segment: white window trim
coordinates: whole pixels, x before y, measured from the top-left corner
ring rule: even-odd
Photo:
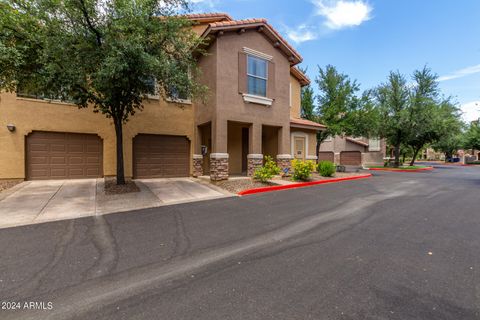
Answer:
[[[244,102],[259,104],[263,105],[270,106],[273,104],[273,99],[268,98],[266,97],[249,94],[244,94],[246,93],[242,94]]]
[[[305,138],[305,160],[307,160],[307,158],[309,155],[309,150],[308,146],[309,146],[308,134],[307,134],[304,132],[294,131],[296,132],[291,132],[291,154],[294,155],[294,149],[295,137],[300,137]]]
[[[267,54],[251,49],[247,47],[243,47],[243,52],[249,55],[269,61],[273,60],[273,56]]]

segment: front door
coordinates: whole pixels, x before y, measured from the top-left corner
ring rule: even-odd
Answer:
[[[305,137],[294,137],[294,158],[300,160],[304,161],[305,159],[305,141],[306,141]]]

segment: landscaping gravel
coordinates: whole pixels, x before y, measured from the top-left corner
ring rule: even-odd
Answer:
[[[22,182],[22,180],[0,180],[0,192],[1,192],[10,188],[11,188],[16,185]]]
[[[136,185],[134,181],[130,180],[126,180],[126,183],[123,185],[117,185],[116,183],[116,179],[114,178],[106,178],[105,181],[105,187],[104,187],[106,196],[107,195],[122,194],[135,192],[139,192],[140,190],[138,186]]]
[[[251,179],[229,179],[231,180],[226,180],[215,182],[213,182],[214,185],[226,190],[232,193],[237,193],[241,191],[255,188],[259,188],[267,186],[276,185],[272,183],[263,183],[259,181],[255,181]]]

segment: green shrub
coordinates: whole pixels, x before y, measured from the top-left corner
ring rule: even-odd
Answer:
[[[256,180],[258,180],[262,182],[266,182],[274,176],[268,168],[264,166],[260,167],[258,167],[255,171],[253,177]]]
[[[279,174],[281,170],[273,160],[271,156],[265,156],[265,164],[262,166],[257,168],[254,173],[253,178],[262,182],[266,182],[274,176]]]
[[[335,166],[332,162],[328,161],[320,161],[317,167],[317,170],[320,175],[324,177],[331,177],[335,174],[336,170]]]
[[[293,161],[292,159],[293,179],[296,180],[300,180],[305,181],[309,179],[311,175],[311,173],[314,169],[315,168],[315,164],[311,161],[303,161],[295,159]]]
[[[281,170],[280,167],[278,167],[275,161],[274,162],[271,156],[265,156],[264,160],[265,162],[264,166],[272,175],[276,175],[280,174]]]

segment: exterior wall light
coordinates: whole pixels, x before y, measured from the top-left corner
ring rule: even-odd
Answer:
[[[14,132],[16,128],[15,125],[11,124],[7,124],[7,128],[10,132]]]

